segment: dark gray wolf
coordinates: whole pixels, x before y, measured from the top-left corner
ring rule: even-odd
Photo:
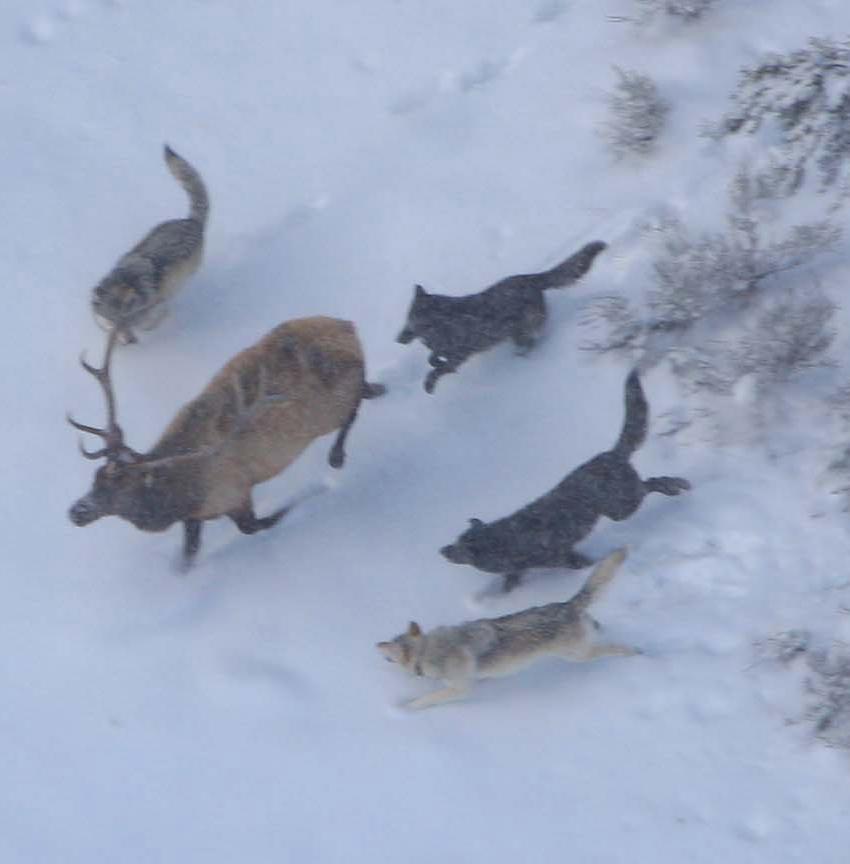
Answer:
[[[587,244],[556,267],[541,273],[510,276],[475,294],[457,297],[427,293],[421,285],[416,285],[405,325],[397,337],[398,343],[407,344],[418,338],[431,350],[429,362],[432,367],[424,382],[424,389],[431,394],[439,377],[454,372],[471,356],[508,339],[512,340],[521,354],[529,351],[538,339],[547,315],[543,291],[563,287],[575,282],[588,272],[595,258],[608,245],[600,240]]]
[[[488,523],[471,518],[470,526],[455,542],[441,549],[441,554],[453,563],[471,565],[486,572],[502,575],[504,591],[508,591],[515,587],[528,569],[552,567],[582,568],[590,565],[592,561],[572,547],[589,534],[601,515],[616,521],[625,520],[636,511],[647,494],[654,491],[672,497],[690,488],[690,483],[683,478],[662,476],[642,479],[629,461],[632,455],[643,443],[647,434],[648,406],[637,371],[633,370],[627,377],[625,385],[625,420],[619,439],[613,448],[596,456],[573,471],[552,490],[510,516]]]

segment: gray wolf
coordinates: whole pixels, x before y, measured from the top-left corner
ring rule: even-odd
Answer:
[[[588,244],[555,267],[545,272],[508,277],[475,294],[458,297],[427,293],[421,285],[416,285],[406,322],[396,340],[403,345],[419,338],[430,350],[429,362],[432,368],[424,382],[425,392],[432,393],[439,378],[454,371],[470,357],[508,339],[513,341],[519,353],[526,353],[536,344],[547,316],[544,290],[570,285],[587,273],[596,257],[607,246],[602,240]]]
[[[471,565],[481,570],[503,576],[503,591],[510,591],[518,584],[528,569],[554,567],[583,568],[594,562],[573,549],[574,545],[588,535],[601,516],[617,521],[625,520],[636,511],[646,495],[654,491],[672,497],[692,487],[685,478],[662,476],[642,480],[629,459],[645,440],[648,422],[648,406],[637,371],[633,370],[627,377],[625,385],[625,419],[619,439],[613,448],[594,457],[571,472],[555,488],[511,515],[489,523],[473,518],[468,529],[453,543],[442,548],[440,553],[452,563]]]
[[[640,653],[636,648],[595,640],[599,624],[585,611],[598,593],[612,579],[626,556],[626,551],[620,548],[597,565],[583,587],[571,600],[543,605],[500,617],[479,619],[452,626],[441,626],[424,633],[416,622],[411,622],[406,632],[389,641],[377,643],[377,647],[387,660],[400,664],[409,674],[440,680],[446,684],[444,688],[417,698],[406,704],[411,708],[421,709],[464,697],[476,680],[509,675],[544,657],[558,657],[577,662],[608,656],[628,656]]]
[[[198,172],[182,157],[165,144],[164,157],[168,168],[189,196],[190,210],[186,218],[165,221],[156,226],[135,246],[118,260],[114,267],[92,291],[92,307],[96,321],[105,329],[117,328],[122,342],[137,342],[133,327],[152,329],[167,315],[166,303],[199,267],[202,260],[205,230],[209,209],[207,190]]]

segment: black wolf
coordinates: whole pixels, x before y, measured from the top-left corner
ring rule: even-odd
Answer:
[[[632,455],[643,443],[647,434],[648,406],[637,371],[633,370],[625,381],[625,420],[619,439],[613,448],[594,457],[565,477],[555,488],[510,516],[488,523],[471,518],[469,528],[452,544],[441,549],[441,554],[453,563],[471,565],[481,570],[503,576],[505,592],[515,587],[528,569],[551,567],[583,568],[594,562],[572,548],[588,534],[602,515],[618,522],[632,516],[648,493],[655,492],[673,496],[691,488],[687,479],[663,476],[642,480],[629,461]]]
[[[454,297],[427,293],[421,285],[417,285],[405,325],[397,337],[398,343],[407,344],[418,337],[431,351],[429,362],[432,367],[424,382],[424,389],[431,394],[439,377],[454,372],[471,356],[508,339],[513,341],[519,353],[527,353],[537,342],[547,314],[543,292],[548,289],[564,287],[575,282],[588,272],[595,258],[608,245],[600,240],[587,244],[556,267],[541,273],[510,276],[476,294]]]

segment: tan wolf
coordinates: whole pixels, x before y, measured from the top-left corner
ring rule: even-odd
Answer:
[[[585,611],[596,595],[613,577],[626,557],[626,549],[620,549],[612,553],[597,565],[581,590],[569,601],[552,603],[496,618],[479,619],[452,626],[441,626],[425,633],[416,622],[411,622],[406,632],[377,646],[387,660],[401,664],[410,674],[441,680],[447,686],[405,703],[408,708],[419,709],[462,698],[476,680],[512,674],[540,658],[553,656],[579,662],[606,656],[629,656],[642,653],[634,647],[597,641],[595,634],[600,625]]]

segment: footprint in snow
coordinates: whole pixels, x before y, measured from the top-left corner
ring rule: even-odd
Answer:
[[[550,23],[563,15],[567,9],[567,3],[562,0],[544,0],[544,2],[540,3],[534,13],[533,20],[537,23]]]

